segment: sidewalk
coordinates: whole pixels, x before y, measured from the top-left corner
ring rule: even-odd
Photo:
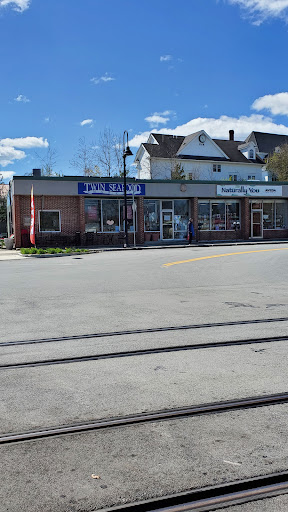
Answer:
[[[98,253],[116,251],[160,249],[179,249],[188,248],[192,249],[196,247],[222,247],[260,245],[286,244],[288,243],[288,239],[281,240],[277,239],[278,240],[257,240],[245,241],[241,240],[231,241],[213,241],[193,242],[189,246],[186,240],[184,243],[162,243],[154,246],[152,243],[147,243],[142,245],[132,246],[125,248],[122,246],[94,246],[80,247],[87,249],[92,253]],[[0,261],[9,260],[18,260],[25,257],[48,257],[75,256],[75,253],[71,254],[58,254],[36,255],[22,255],[19,250],[15,250],[0,249]]]

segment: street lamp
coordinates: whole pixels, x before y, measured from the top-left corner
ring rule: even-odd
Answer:
[[[126,179],[126,157],[128,156],[132,156],[133,154],[129,147],[128,142],[128,133],[125,129],[123,136],[123,158],[124,180],[124,212],[125,226],[125,230],[124,247],[128,247],[129,246],[128,235],[127,214],[127,200]]]

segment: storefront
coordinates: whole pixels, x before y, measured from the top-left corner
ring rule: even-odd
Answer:
[[[155,180],[139,181],[129,179],[127,186],[127,225],[130,244],[179,242],[186,240],[189,217],[193,218],[197,241],[225,240],[278,239],[288,238],[288,185],[284,183],[275,186],[265,183],[257,184],[243,183],[231,184],[205,181]],[[14,177],[10,185],[11,208],[12,214],[11,229],[14,233],[17,248],[27,243],[30,221],[30,196],[32,184],[34,189],[36,245],[41,246],[66,246],[77,245],[90,246],[123,244],[125,225],[124,195],[123,182],[120,178],[101,179],[77,177],[50,178],[34,177]]]

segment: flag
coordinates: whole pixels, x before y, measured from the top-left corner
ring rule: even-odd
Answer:
[[[31,244],[35,245],[35,210],[34,199],[33,190],[33,186],[32,184],[31,191],[31,213],[30,232],[30,240]]]

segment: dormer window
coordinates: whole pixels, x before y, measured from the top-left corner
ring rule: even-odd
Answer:
[[[249,151],[249,159],[254,159],[254,151],[255,150],[251,149]]]

